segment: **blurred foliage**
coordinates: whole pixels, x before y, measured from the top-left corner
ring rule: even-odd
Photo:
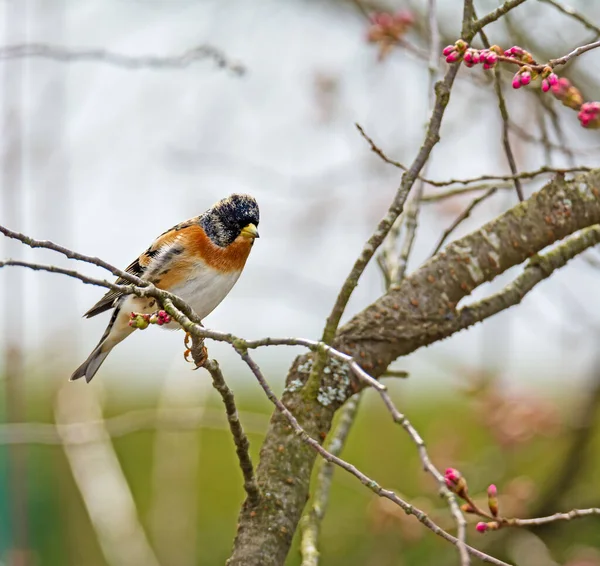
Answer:
[[[484,380],[461,396],[404,396],[401,382],[391,384],[397,400],[426,440],[432,458],[438,467],[456,466],[467,477],[472,495],[483,495],[489,482],[499,486],[501,512],[526,516],[536,505],[548,481],[559,467],[572,433],[570,421],[579,404],[562,398],[559,403],[520,396],[503,397],[490,380]],[[349,474],[336,470],[330,506],[323,525],[321,545],[323,565],[352,565],[457,564],[456,552],[450,546],[387,501],[378,499]],[[102,566],[106,564],[61,446],[32,444],[27,446],[30,541],[38,564],[46,566]],[[442,500],[437,497],[434,481],[423,472],[416,451],[404,431],[393,424],[373,393],[369,391],[343,456],[388,488],[392,488],[428,513],[452,532],[452,522]],[[181,434],[197,435],[200,457],[196,492],[189,496],[196,498],[198,513],[197,546],[200,565],[224,564],[232,545],[239,506],[243,499],[242,481],[230,435],[223,420],[223,429],[207,428]],[[469,542],[507,560],[516,561],[529,553],[533,564],[552,563],[548,557],[562,564],[600,564],[592,548],[600,549],[599,518],[589,518],[532,531],[533,535],[512,529],[479,536],[470,524]],[[139,517],[149,533],[155,431],[140,431],[114,439],[114,446],[138,508]],[[578,475],[561,500],[554,505],[555,511],[599,504],[600,478],[594,471],[600,463],[600,435],[595,434]],[[141,398],[115,390],[105,392],[105,416],[156,406],[157,398]],[[52,392],[37,390],[29,393],[28,419],[33,422],[52,422]],[[271,409],[265,398],[239,393],[239,410],[268,415]],[[251,434],[252,455],[256,463],[261,435]],[[300,564],[297,539],[287,563],[292,566]],[[222,410],[218,396],[212,390],[207,406]],[[11,543],[4,528],[0,541],[4,557]],[[0,504],[3,525],[9,516],[5,494]],[[0,474],[6,474],[6,450],[3,446]],[[503,429],[517,431],[511,439]],[[177,489],[177,485],[165,485],[163,489]],[[537,563],[530,554],[540,552]],[[177,452],[162,457],[178,458]]]

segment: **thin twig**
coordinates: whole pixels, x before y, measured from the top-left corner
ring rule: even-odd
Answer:
[[[513,178],[514,185],[519,201],[523,202],[524,198],[523,191],[517,168],[516,162],[510,141],[509,134],[509,129],[510,119],[504,96],[502,90],[502,82],[500,66],[496,65],[494,68],[494,86],[498,102],[502,123],[502,141],[505,153]],[[490,48],[490,43],[483,29],[479,29],[479,34],[485,47],[488,49]]]
[[[524,3],[527,0],[507,0],[503,5],[496,9],[474,22],[472,30],[476,32],[493,22],[496,21],[503,16],[513,9]]]
[[[141,286],[147,285],[148,282],[128,272],[119,269],[99,258],[81,254],[47,240],[37,240],[20,233],[10,230],[5,227],[0,225],[0,232],[9,238],[18,240],[32,248],[43,248],[58,252],[68,258],[92,264],[104,268],[116,276]]]
[[[404,239],[398,259],[389,276],[390,286],[398,285],[404,277],[407,269],[410,255],[412,251],[418,226],[418,222],[425,182],[419,178],[416,189],[402,217],[405,228]],[[439,59],[441,50],[440,41],[440,36],[437,18],[437,7],[436,0],[428,0],[428,20],[430,40],[429,49],[429,62],[428,69],[429,73],[428,94],[428,113],[432,113],[435,103],[435,84],[439,71]],[[422,170],[423,177],[427,176],[429,162],[426,162]],[[461,560],[468,560],[468,556],[461,547]]]
[[[564,65],[573,58],[578,56],[589,51],[600,47],[600,40],[598,40],[588,44],[580,46],[575,49],[569,53],[559,58],[550,60],[548,63],[551,67],[555,67],[559,66]]]
[[[436,88],[436,100],[423,145],[410,168],[403,174],[400,186],[385,216],[379,223],[375,231],[368,240],[344,282],[333,307],[327,319],[323,333],[322,342],[330,344],[335,334],[344,311],[352,293],[357,285],[359,279],[367,265],[387,235],[395,221],[404,209],[404,204],[413,185],[417,179],[431,152],[439,140],[439,133],[445,110],[449,101],[449,94],[458,70],[458,65],[451,65],[443,80],[439,82]],[[319,365],[314,363],[313,370]]]
[[[134,56],[117,53],[102,49],[76,49],[39,43],[12,45],[0,47],[0,60],[5,60],[21,58],[41,58],[68,63],[82,61],[92,61],[105,63],[132,70],[150,68],[159,70],[182,69],[202,60],[210,59],[219,67],[228,69],[238,75],[242,75],[246,72],[244,66],[237,62],[232,62],[218,49],[209,45],[201,45],[187,50],[179,55],[171,56],[164,56],[148,55]]]
[[[502,181],[529,180],[544,174],[568,174],[584,172],[588,172],[593,169],[588,166],[575,166],[568,168],[558,168],[543,166],[538,169],[509,175],[482,175],[475,177],[463,179],[452,178],[444,181],[438,181],[421,177],[418,178],[429,185],[436,187],[445,187],[456,184],[467,185],[478,182],[485,181]],[[407,170],[406,166],[388,157],[365,132],[361,126],[357,124],[355,125],[363,138],[369,143],[371,150],[379,156],[385,162],[405,171]],[[561,151],[566,151],[561,147]]]
[[[481,191],[488,191],[494,188],[498,190],[503,190],[514,189],[513,184],[503,183],[494,184],[488,183],[477,185],[467,187],[463,187],[446,191],[439,193],[428,194],[423,196],[423,202],[437,202],[445,199]]]
[[[395,423],[399,424],[408,434],[413,442],[417,447],[421,462],[425,471],[431,474],[437,482],[441,493],[447,501],[458,528],[458,542],[457,546],[459,550],[462,564],[469,564],[470,562],[467,552],[466,539],[466,521],[464,516],[457,501],[456,495],[451,491],[447,487],[444,476],[433,464],[428,454],[425,443],[420,435],[405,415],[399,412],[387,391],[381,391],[380,395],[384,403],[391,415]]]
[[[595,24],[585,16],[571,7],[561,4],[556,0],[538,0],[538,1],[547,3],[553,6],[561,12],[569,16],[578,21],[588,29],[596,34],[596,37],[600,37],[600,27]]]
[[[472,200],[470,204],[467,207],[455,220],[444,232],[432,254],[435,255],[441,248],[450,235],[462,222],[468,218],[475,207],[497,192],[498,187],[494,186],[489,189],[486,193]]]
[[[600,515],[600,508],[589,508],[587,509],[574,509],[568,512],[559,512],[549,516],[527,519],[510,519],[508,525],[509,526],[526,527],[535,526],[539,526],[559,521],[569,521],[575,518],[580,518],[595,515]]]
[[[321,523],[324,517],[329,500],[329,495],[335,467],[332,463],[324,460],[320,468],[316,482],[316,486],[308,512],[304,516],[301,523],[302,536],[301,541],[302,566],[317,566],[319,562],[318,540]],[[358,411],[360,400],[362,396],[362,392],[351,397],[341,409],[338,423],[328,442],[327,448],[332,455],[339,456],[342,452]]]
[[[203,365],[211,375],[214,388],[218,391],[221,396],[226,409],[227,418],[235,445],[240,467],[244,478],[244,488],[248,496],[248,500],[251,505],[256,505],[260,500],[260,491],[254,474],[254,470],[251,458],[249,452],[250,445],[240,421],[233,393],[227,384],[217,361],[215,360],[207,360]]]

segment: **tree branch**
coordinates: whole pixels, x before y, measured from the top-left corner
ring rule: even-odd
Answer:
[[[172,56],[164,56],[148,55],[134,56],[117,53],[102,49],[75,49],[38,43],[30,44],[9,45],[0,48],[0,60],[6,60],[22,58],[42,58],[67,63],[83,61],[89,61],[100,62],[131,70],[149,68],[159,70],[169,70],[186,68],[195,63],[203,60],[210,59],[219,67],[228,69],[237,75],[243,75],[246,70],[244,66],[237,62],[231,62],[219,49],[206,44],[191,48],[178,55]]]
[[[249,453],[249,442],[240,421],[233,393],[226,383],[217,361],[215,360],[209,360],[204,363],[204,366],[211,375],[214,388],[218,391],[221,396],[226,409],[227,418],[235,445],[240,467],[244,478],[244,486],[250,505],[256,505],[260,501],[261,495],[255,478],[253,465]]]

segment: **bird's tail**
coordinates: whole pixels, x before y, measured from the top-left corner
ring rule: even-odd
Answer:
[[[89,356],[75,371],[70,378],[70,382],[76,380],[84,376],[88,384],[96,373],[114,346],[124,338],[127,334],[117,337],[116,336],[110,337],[112,331],[120,312],[120,308],[116,308],[113,313],[110,321],[104,333],[96,347]]]
[[[89,356],[75,371],[70,378],[70,382],[76,380],[84,376],[86,380],[89,383],[100,367],[110,352],[112,348],[108,347],[103,350],[104,342],[106,341],[102,340]]]

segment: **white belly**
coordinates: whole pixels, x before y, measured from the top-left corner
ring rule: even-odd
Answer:
[[[203,319],[213,311],[227,295],[234,285],[242,272],[235,272],[225,273],[214,270],[206,266],[204,266],[195,271],[188,280],[170,290],[171,292],[187,302],[200,318]]]

